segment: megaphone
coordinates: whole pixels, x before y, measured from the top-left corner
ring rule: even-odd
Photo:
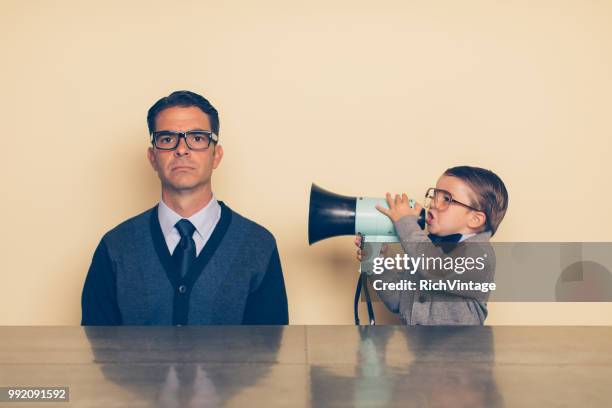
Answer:
[[[326,190],[313,183],[311,187],[309,210],[308,233],[308,240],[310,245],[327,238],[345,235],[362,235],[362,248],[367,242],[370,247],[360,264],[359,276],[354,301],[354,310],[355,324],[359,325],[358,303],[362,289],[365,293],[370,324],[375,325],[375,319],[367,284],[367,277],[373,258],[377,256],[383,243],[400,242],[391,219],[375,208],[377,204],[388,209],[386,199],[382,198],[354,197],[340,195]],[[426,211],[422,209],[419,216],[418,225],[424,230]]]
[[[345,235],[362,235],[365,242],[371,242],[386,243],[399,242],[393,223],[388,217],[375,208],[377,204],[388,209],[386,198],[353,197],[340,195],[326,190],[313,183],[311,187],[309,211],[308,234],[308,240],[310,245],[327,238]],[[422,229],[424,228],[426,211],[422,208],[418,223]]]

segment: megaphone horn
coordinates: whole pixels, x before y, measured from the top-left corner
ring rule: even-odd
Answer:
[[[310,245],[323,239],[335,236],[355,234],[356,197],[343,196],[326,190],[318,186],[313,183],[311,187],[309,211],[308,238]]]
[[[310,197],[308,232],[308,240],[310,245],[321,240],[336,236],[362,234],[376,242],[398,242],[395,229],[390,219],[375,208],[377,204],[388,208],[386,200],[382,198],[353,197],[340,195],[326,190],[312,183]],[[418,223],[424,229],[426,210],[422,209]]]

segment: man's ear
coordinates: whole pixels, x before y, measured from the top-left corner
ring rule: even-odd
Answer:
[[[158,170],[156,158],[155,156],[153,147],[149,147],[147,150],[147,157],[153,169],[156,171]]]
[[[480,211],[472,211],[471,215],[469,216],[468,225],[471,228],[475,230],[482,230],[486,223],[486,215],[484,212]]]
[[[221,145],[215,145],[213,149],[213,169],[216,169],[220,163],[223,157],[223,149]]]

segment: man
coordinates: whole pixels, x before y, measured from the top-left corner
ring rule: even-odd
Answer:
[[[178,91],[157,101],[149,110],[147,119],[152,144],[147,153],[149,161],[161,180],[161,200],[155,207],[124,222],[105,234],[96,250],[84,284],[82,296],[82,325],[284,324],[288,323],[287,299],[279,256],[274,237],[264,228],[236,213],[214,196],[211,183],[212,174],[222,160],[224,149],[218,144],[219,122],[217,110],[203,97],[190,91]]]

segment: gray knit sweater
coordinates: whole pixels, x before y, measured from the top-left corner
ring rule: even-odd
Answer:
[[[461,282],[477,282],[484,283],[493,282],[495,267],[495,254],[489,242],[492,233],[486,231],[475,235],[462,242],[446,246],[434,245],[423,230],[417,225],[417,216],[405,216],[394,223],[402,248],[407,255],[414,257],[471,258],[482,257],[484,261],[484,269],[480,270],[475,269],[459,274],[438,268],[418,268],[414,274],[404,271],[387,270],[380,275],[371,275],[370,280],[381,279],[387,282],[398,282],[404,279],[415,281],[417,289],[421,280],[436,282],[440,281],[457,280]],[[444,290],[379,290],[377,293],[388,309],[395,313],[399,313],[402,319],[409,325],[482,325],[487,315],[487,302],[490,292],[448,288]]]
[[[95,253],[84,285],[82,297],[82,325],[126,325],[283,324],[288,324],[287,299],[279,256],[274,237],[266,229],[234,212],[221,201],[221,217],[211,236],[186,275],[181,278],[166,246],[157,216],[157,206],[117,226],[103,237]]]

